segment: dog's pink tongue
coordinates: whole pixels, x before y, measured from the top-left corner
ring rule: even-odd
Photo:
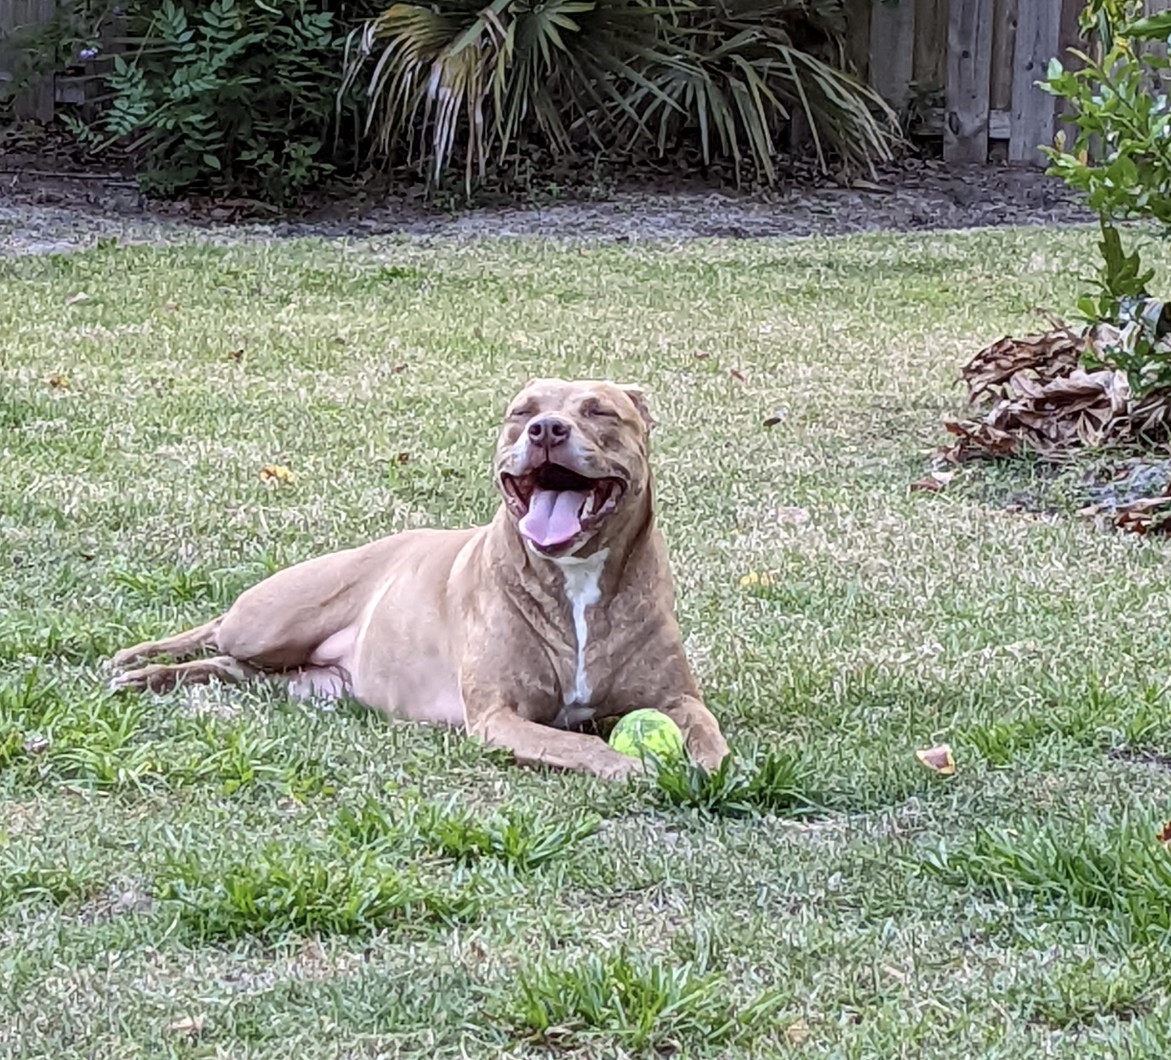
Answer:
[[[519,523],[519,532],[538,546],[546,547],[562,543],[574,537],[581,529],[579,514],[587,498],[587,493],[583,491],[535,489],[530,500],[529,510]]]

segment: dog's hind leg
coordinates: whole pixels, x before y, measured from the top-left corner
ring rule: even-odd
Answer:
[[[266,676],[263,672],[229,655],[220,655],[212,657],[179,664],[154,664],[120,674],[112,680],[111,687],[116,690],[127,689],[141,691],[165,692],[183,683],[207,684],[214,680],[235,683]]]
[[[156,641],[146,641],[118,652],[113,656],[112,665],[117,669],[124,669],[134,663],[166,655],[179,660],[189,658],[210,647],[218,647],[216,638],[222,619],[221,617],[171,637]]]

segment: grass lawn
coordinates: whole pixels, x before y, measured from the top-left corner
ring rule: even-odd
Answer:
[[[0,261],[0,1055],[10,1057],[582,1056],[1159,1057],[1171,1054],[1171,856],[1153,838],[1171,812],[1167,545],[1098,531],[1079,519],[1003,512],[986,477],[971,473],[941,494],[907,493],[960,397],[957,364],[987,340],[1038,326],[1033,307],[1068,310],[1090,265],[1094,232],[1001,231],[825,240],[585,247],[539,243],[296,242],[270,246],[103,247],[73,256]],[[770,752],[799,767],[797,807],[737,816],[733,799],[680,806],[653,789],[522,770],[452,734],[388,723],[355,707],[323,712],[262,688],[190,689],[159,698],[107,694],[102,664],[114,648],[211,617],[266,571],[407,527],[487,521],[496,503],[487,472],[497,420],[509,395],[531,375],[602,376],[646,384],[653,404],[660,521],[672,549],[684,637],[709,701],[745,762]],[[915,762],[916,748],[950,742],[959,770],[945,779]],[[261,482],[266,463],[290,468],[292,481]]]

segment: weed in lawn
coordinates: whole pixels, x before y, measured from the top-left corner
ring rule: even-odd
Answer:
[[[429,885],[401,871],[401,866],[371,853],[353,858],[333,847],[317,848],[309,844],[273,843],[253,852],[246,860],[211,864],[193,852],[170,859],[154,881],[157,898],[171,907],[194,938],[204,942],[254,936],[273,943],[290,935],[364,935],[393,926],[420,933],[474,917],[482,901],[468,883],[441,888]]]
[[[957,886],[976,886],[1006,901],[1022,896],[1047,915],[1059,920],[1069,918],[1100,922],[1122,942],[1164,940],[1171,931],[1171,850],[1155,838],[1160,824],[1127,816],[1107,827],[1034,826],[1011,832],[1002,828],[979,827],[969,843],[950,849],[944,846],[924,857],[923,868]]]
[[[1031,983],[1020,999],[1027,1007],[1031,1017],[1057,1029],[1068,1029],[1091,1025],[1106,1018],[1128,1022],[1150,1010],[1160,992],[1166,990],[1169,982],[1167,959],[1160,953],[1143,952],[1129,957],[1123,962],[1107,962],[1098,957],[1083,959],[1056,975],[1046,975],[1042,981]]]
[[[787,999],[780,993],[767,993],[740,1007],[729,999],[730,983],[720,974],[699,975],[691,966],[657,959],[638,961],[623,951],[606,955],[591,953],[575,961],[547,962],[521,973],[515,995],[505,1013],[515,1027],[538,1038],[567,1044],[579,1036],[610,1038],[633,1050],[656,1049],[691,1042],[718,1045],[749,1042],[768,1028],[771,1019]]]
[[[571,823],[534,820],[515,810],[496,814],[483,820],[466,811],[427,807],[418,822],[421,839],[428,848],[459,863],[474,863],[482,859],[489,859],[518,872],[527,872],[559,858],[597,830],[599,819],[590,814]]]
[[[1034,717],[1005,721],[994,721],[984,725],[964,728],[957,733],[957,741],[968,746],[979,754],[992,766],[1005,766],[1010,764],[1018,754],[1033,746],[1049,729],[1042,720]]]
[[[205,602],[215,599],[215,583],[208,573],[199,568],[181,567],[167,565],[146,571],[117,568],[110,573],[110,583],[126,592],[133,602],[144,604]]]
[[[247,720],[226,720],[197,716],[177,723],[175,738],[157,752],[165,757],[167,776],[173,784],[210,783],[217,785],[222,795],[229,796],[250,785],[269,784],[286,794],[299,799],[333,794],[336,789],[336,780],[332,769],[291,736],[259,730]]]
[[[457,807],[452,801],[445,806],[415,801],[397,804],[398,814],[393,817],[379,801],[367,798],[355,806],[341,806],[330,828],[335,838],[369,849],[400,849],[415,852],[421,849],[463,866],[487,860],[523,874],[561,857],[583,840],[596,832],[600,822],[596,816],[587,815],[570,822],[532,818],[517,810],[481,814]]]
[[[105,881],[96,872],[88,867],[76,867],[60,859],[49,864],[42,858],[22,856],[6,849],[6,835],[0,830],[0,914],[15,903],[46,901],[58,906],[74,900],[80,900],[97,891]]]
[[[800,756],[788,751],[772,751],[764,754],[746,765],[730,755],[716,770],[709,772],[685,759],[655,761],[654,795],[661,805],[694,809],[706,813],[728,816],[746,816],[757,813],[788,814],[807,812],[815,807],[817,801],[810,783],[810,770]]]

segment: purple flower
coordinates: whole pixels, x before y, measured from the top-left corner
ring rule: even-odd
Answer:
[[[79,60],[88,61],[97,57],[98,53],[98,49],[95,47],[82,48],[78,53]]]

